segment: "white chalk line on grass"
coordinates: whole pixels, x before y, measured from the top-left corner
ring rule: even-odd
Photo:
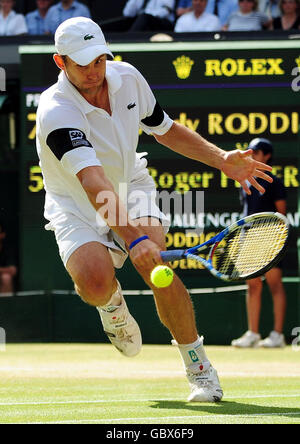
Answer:
[[[19,406],[25,406],[50,405],[48,406],[57,405],[64,405],[87,404],[120,403],[134,403],[157,402],[157,401],[164,402],[172,401],[183,402],[187,402],[186,399],[174,398],[155,398],[151,399],[149,398],[139,399],[134,398],[130,399],[113,399],[83,400],[76,400],[54,401],[36,401],[14,402],[0,402],[0,407]],[[223,399],[224,401],[232,399],[253,399],[276,398],[300,398],[300,393],[298,394],[269,394],[237,396],[229,396]]]
[[[300,412],[283,412],[279,413],[263,413],[241,414],[217,414],[216,418],[216,414],[206,415],[180,416],[154,417],[148,417],[126,418],[102,419],[94,419],[62,421],[33,422],[25,423],[28,424],[65,424],[88,423],[99,423],[108,424],[113,423],[132,422],[136,423],[139,421],[154,421],[156,424],[159,421],[179,420],[198,419],[240,418],[270,417],[279,416],[300,416]]]
[[[285,375],[279,375],[274,373],[270,374],[270,372],[265,371],[249,373],[249,371],[242,371],[238,372],[228,371],[223,371],[219,372],[219,377],[233,377],[258,378],[267,377],[286,378],[287,376],[290,378],[300,378],[300,372],[284,374]],[[130,370],[130,375],[139,377],[141,375],[149,375],[155,377],[184,377],[185,373],[180,370],[176,371],[164,370]],[[9,372],[17,373],[21,371],[23,376],[27,376],[26,373],[30,375],[32,372],[32,367],[18,367],[16,372],[16,368],[11,366],[1,366],[0,373]],[[57,378],[57,368],[49,371],[49,367],[43,369],[39,369],[41,378],[46,373],[47,377],[55,375]],[[103,375],[103,379],[111,379],[117,375],[112,372],[112,376]]]

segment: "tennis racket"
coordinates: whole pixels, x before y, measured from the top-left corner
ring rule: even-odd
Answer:
[[[280,261],[284,254],[287,247],[289,232],[289,224],[287,218],[279,213],[265,212],[251,215],[244,218],[231,225],[209,240],[201,244],[186,250],[172,250],[161,253],[162,261],[167,262],[184,259],[193,259],[199,262],[206,268],[216,277],[225,281],[240,281],[260,276],[272,268]],[[210,250],[207,259],[199,255],[210,246]]]

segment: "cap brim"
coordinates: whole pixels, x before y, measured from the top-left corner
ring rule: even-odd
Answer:
[[[105,54],[109,55],[113,60],[113,56],[112,54],[106,45],[97,45],[86,48],[85,48],[81,50],[68,55],[74,62],[82,66],[84,66],[88,65],[94,60],[98,57],[104,54]]]

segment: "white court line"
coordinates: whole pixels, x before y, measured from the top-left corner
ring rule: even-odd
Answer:
[[[133,421],[137,424],[137,421],[153,421],[156,423],[163,420],[200,419],[211,419],[215,418],[215,414],[213,415],[204,415],[182,416],[153,417],[122,418],[116,418],[108,420],[106,419],[94,419],[62,421],[33,422],[25,423],[28,424],[66,424],[87,423],[91,422],[108,424],[117,422],[118,423],[126,421]],[[263,417],[286,416],[299,416],[300,412],[283,412],[279,413],[264,413],[242,414],[217,414],[217,418],[248,418]]]
[[[174,398],[157,398],[151,399],[147,398],[143,399],[112,399],[108,400],[104,399],[96,400],[77,400],[69,401],[71,400],[61,401],[37,401],[19,402],[15,403],[11,402],[6,403],[1,401],[0,406],[7,406],[44,405],[60,405],[87,404],[110,403],[123,403],[121,402],[129,403],[134,402],[142,403],[147,402],[166,401],[170,401],[187,402],[186,399]],[[270,395],[264,394],[260,395],[232,396],[227,396],[224,401],[231,399],[247,399],[282,398],[300,398],[300,393],[298,394],[276,394]]]

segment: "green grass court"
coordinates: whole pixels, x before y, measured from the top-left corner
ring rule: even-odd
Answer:
[[[280,423],[300,424],[300,353],[289,347],[283,350],[235,350],[229,347],[206,347],[207,354],[218,371],[225,394],[223,402],[216,404],[192,404],[185,402],[189,390],[177,349],[170,346],[157,346],[145,345],[140,355],[132,359],[122,357],[111,345],[83,344],[12,344],[6,346],[6,351],[0,352],[0,423],[16,423],[107,424],[200,424],[204,423],[249,424],[263,423],[270,424]]]

